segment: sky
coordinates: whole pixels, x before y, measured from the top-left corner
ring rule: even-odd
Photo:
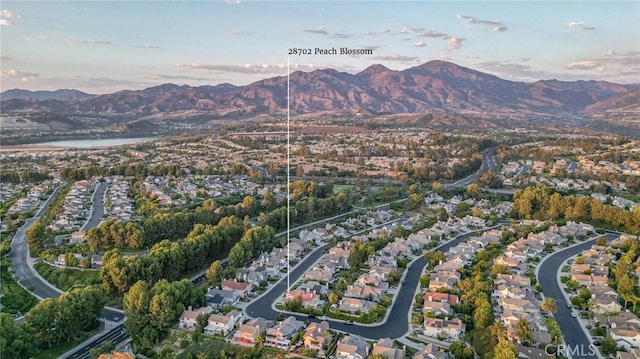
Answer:
[[[226,83],[245,85],[268,77],[285,76],[290,71],[330,68],[354,74],[373,64],[381,64],[393,70],[402,70],[434,60],[443,60],[515,81],[532,82],[544,79],[573,80],[601,80],[619,83],[640,83],[640,1],[467,1],[348,1],[249,1],[245,0],[211,1],[4,1],[0,2],[0,90],[19,89],[37,90],[76,89],[95,94],[109,93],[127,89],[141,89],[167,83],[196,86]],[[340,48],[371,50],[359,55],[340,55]],[[316,49],[336,49],[337,54],[317,54]],[[311,50],[311,54],[292,54],[293,48]]]

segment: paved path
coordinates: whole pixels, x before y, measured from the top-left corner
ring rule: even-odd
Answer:
[[[564,337],[565,345],[569,350],[577,351],[578,354],[572,356],[581,358],[596,359],[601,358],[597,349],[591,345],[590,336],[583,322],[579,319],[571,316],[572,309],[567,307],[567,303],[570,303],[568,295],[562,290],[559,278],[559,272],[563,264],[569,258],[591,247],[595,242],[595,237],[576,244],[560,251],[554,253],[546,257],[539,265],[536,270],[538,280],[543,289],[544,297],[550,297],[554,299],[557,305],[557,311],[554,316],[559,325]],[[611,232],[607,232],[604,236],[611,240],[618,236]]]

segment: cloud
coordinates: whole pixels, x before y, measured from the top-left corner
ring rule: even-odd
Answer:
[[[456,18],[460,19],[469,24],[474,24],[487,25],[491,27],[494,31],[499,32],[503,32],[507,30],[502,21],[495,20],[489,21],[491,20],[483,20],[470,16],[458,14]]]
[[[13,14],[13,13],[7,10],[1,10],[0,13],[0,26],[11,26],[11,22],[7,19],[19,19],[22,17],[19,15]]]
[[[592,31],[597,29],[596,28],[591,26],[586,26],[584,21],[573,21],[575,22],[570,22],[568,23],[568,27],[573,28],[578,28],[582,30],[588,31]]]
[[[601,63],[597,61],[587,60],[586,61],[570,62],[566,67],[567,69],[576,70],[585,70],[600,69],[604,70],[604,68]]]
[[[401,33],[413,33],[424,32],[424,28],[420,27],[408,27],[404,26],[400,32]]]
[[[246,32],[239,30],[234,30],[229,32],[226,34],[233,36],[241,35],[246,34]]]
[[[144,77],[144,79],[151,80],[159,80],[163,81],[168,80],[179,80],[200,81],[211,81],[211,78],[196,77],[184,75],[174,75],[158,74],[155,74]]]
[[[352,35],[343,33],[336,33],[332,35],[334,36],[332,37],[342,39],[347,39],[352,37]]]
[[[36,73],[31,73],[18,71],[13,69],[9,70],[3,70],[1,73],[1,77],[5,78],[16,79],[21,81],[24,82],[40,77],[40,75]]]
[[[43,35],[37,35],[39,36],[35,36],[25,37],[24,40],[29,41],[34,41],[43,40],[47,39],[47,36]]]
[[[146,45],[139,46],[139,47],[147,49],[160,49],[161,47],[156,45],[144,44]]]
[[[22,17],[19,15],[14,14],[7,10],[1,10],[0,13],[0,17],[7,18],[14,18],[18,19]]]
[[[434,31],[431,31],[418,35],[420,37],[434,38],[447,37],[448,35],[448,34],[440,32]]]
[[[419,61],[419,57],[414,56],[392,55],[390,56],[377,56],[373,58],[374,60],[383,61],[387,61],[406,62],[414,62]]]
[[[640,51],[630,51],[622,53],[615,52],[615,51],[611,49],[597,58],[600,59],[598,60],[609,63],[619,64],[632,67],[640,67]]]
[[[68,38],[67,43],[72,44],[70,43],[85,44],[92,44],[103,45],[107,45],[111,44],[111,42],[106,40],[83,39],[69,39]]]
[[[369,36],[374,36],[382,34],[387,34],[391,33],[391,30],[387,28],[383,28],[383,29],[376,31],[370,31],[362,34],[362,35]]]
[[[6,61],[13,60],[13,58],[9,56],[4,55],[0,55],[0,60],[2,61]]]
[[[449,50],[456,50],[462,48],[463,44],[464,38],[448,38],[447,41],[449,48]]]
[[[425,42],[424,41],[420,41],[416,43],[415,42],[414,47],[423,47],[427,46]]]
[[[521,63],[529,60],[522,58],[520,62],[504,61],[489,61],[480,63],[476,65],[479,68],[500,77],[510,79],[521,81],[536,81],[545,78],[550,78],[557,77],[548,72],[535,70],[530,65]]]
[[[308,29],[302,30],[305,32],[315,34],[324,35],[328,35],[328,33],[324,28],[323,26],[320,26],[316,29]]]
[[[217,64],[177,64],[176,66],[180,68],[212,71],[221,72],[243,73],[247,74],[270,73],[268,74],[282,73],[286,68],[286,64],[279,64],[275,65],[265,64],[226,65]]]

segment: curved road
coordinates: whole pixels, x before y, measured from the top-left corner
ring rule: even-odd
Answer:
[[[597,355],[591,355],[589,346],[591,342],[584,332],[578,321],[578,318],[571,317],[572,309],[567,307],[567,303],[557,278],[557,274],[565,260],[589,248],[595,243],[595,239],[589,239],[577,245],[555,253],[545,258],[540,264],[537,277],[539,282],[543,289],[543,294],[554,299],[557,305],[557,311],[554,316],[559,325],[565,341],[565,347],[573,349],[578,348],[581,358],[588,358],[597,359]],[[619,235],[614,232],[608,231],[603,236],[610,240],[616,239]]]
[[[30,288],[32,293],[41,300],[48,298],[56,298],[64,293],[44,280],[30,267],[27,261],[30,261],[25,232],[36,220],[41,219],[44,213],[57,193],[59,187],[63,185],[62,183],[51,195],[36,214],[35,216],[26,220],[24,225],[16,231],[11,243],[11,249],[10,253],[11,263],[11,270],[15,271],[14,277],[26,287]],[[102,317],[110,321],[118,321],[123,319],[124,315],[121,311],[109,308],[105,308],[102,313]],[[94,210],[93,213],[96,214],[101,211]],[[102,190],[104,192],[103,186],[101,186]],[[103,202],[100,199],[99,203]]]
[[[405,284],[401,284],[386,322],[376,325],[368,325],[348,324],[328,318],[324,319],[329,323],[331,328],[342,331],[357,334],[366,338],[375,340],[386,337],[397,338],[406,334],[409,330],[409,321],[408,314],[411,309],[415,291],[419,283],[419,277],[427,263],[424,255],[420,257],[409,265],[404,278]],[[246,307],[245,313],[252,317],[262,317],[269,320],[275,320],[278,312],[270,306],[285,293],[287,280],[284,276],[270,291],[258,298]],[[320,257],[329,246],[328,244],[317,249],[302,261],[291,271],[291,283],[295,283]],[[465,239],[476,235],[476,230],[461,235],[433,249],[445,251],[458,244]],[[321,322],[319,318],[309,318],[305,315],[293,315],[299,320]],[[501,221],[499,225],[481,230],[484,232],[506,224]]]

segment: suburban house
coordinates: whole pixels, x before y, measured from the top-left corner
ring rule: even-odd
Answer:
[[[288,349],[292,337],[304,328],[304,322],[297,320],[294,316],[290,316],[272,327],[267,329],[264,343],[265,345],[280,349]]]
[[[626,352],[622,351],[618,351],[616,355],[616,359],[640,359],[640,349],[634,348],[635,349],[631,349]]]
[[[425,301],[423,307],[425,313],[431,312],[435,315],[448,315],[453,314],[453,311],[450,306],[447,302],[433,301]]]
[[[245,297],[249,293],[251,289],[251,284],[244,282],[240,282],[233,280],[224,280],[221,284],[221,290],[229,290],[233,291],[241,298]]]
[[[429,343],[425,347],[415,354],[412,359],[449,359],[449,352],[441,351],[439,346]]]
[[[372,355],[378,354],[386,358],[393,359],[405,359],[405,350],[398,348],[394,348],[394,341],[389,338],[382,338],[377,341],[379,342],[374,343],[373,348],[371,352]]]
[[[424,293],[424,302],[445,302],[450,305],[454,305],[459,304],[459,297],[454,294],[443,293],[439,292],[431,292],[429,291]]]
[[[341,311],[348,312],[353,314],[358,313],[364,313],[368,312],[373,308],[376,303],[366,300],[354,298],[345,297],[340,300],[339,304],[339,308]]]
[[[369,351],[369,346],[365,339],[357,335],[351,334],[343,337],[338,344],[336,348],[336,353],[335,355],[336,359],[364,359],[368,357]]]
[[[332,334],[328,331],[329,327],[329,322],[323,321],[319,323],[312,322],[306,329],[303,339],[304,344],[305,348],[318,351],[320,353],[327,346],[331,343],[332,339]]]
[[[258,317],[242,325],[238,329],[235,333],[234,338],[236,342],[244,344],[256,344],[257,338],[265,333],[267,329],[273,326],[273,322],[260,317]]]
[[[464,323],[458,318],[450,320],[437,318],[426,318],[424,324],[424,335],[431,337],[436,337],[445,338],[448,340],[458,340],[463,333],[464,333],[465,327]]]
[[[345,296],[349,297],[366,299],[374,302],[378,302],[380,298],[384,293],[384,290],[380,288],[368,285],[364,285],[357,283],[352,285],[348,285],[345,292]]]
[[[307,293],[313,293],[321,295],[326,295],[329,293],[328,284],[320,284],[319,282],[313,281],[309,281],[300,285],[297,289]]]
[[[197,320],[198,316],[203,315],[207,315],[213,311],[213,308],[207,306],[192,311],[190,307],[182,313],[179,319],[179,327],[185,329],[194,329],[197,325]]]
[[[302,301],[302,307],[305,308],[310,307],[316,310],[323,302],[318,294],[311,292],[306,292],[302,290],[298,289],[296,290],[291,290],[285,294],[284,303],[300,298]]]
[[[232,331],[242,315],[242,313],[236,310],[234,310],[225,315],[219,314],[214,313],[209,316],[207,325],[204,329],[204,333],[212,335],[215,334],[219,334],[226,335]]]
[[[232,290],[224,290],[216,288],[210,288],[206,294],[205,299],[208,305],[214,308],[221,308],[228,305],[234,305],[239,298],[238,293]]]
[[[324,282],[328,283],[332,281],[334,272],[330,269],[323,265],[315,265],[312,269],[306,272],[303,277],[306,280],[311,280],[320,282]]]

